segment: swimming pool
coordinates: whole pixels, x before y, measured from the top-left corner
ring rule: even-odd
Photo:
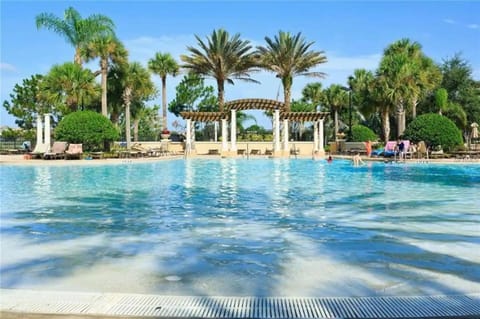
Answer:
[[[150,293],[171,295],[338,296],[407,295],[467,293],[480,292],[480,165],[398,164],[371,163],[356,168],[346,161],[283,160],[210,160],[196,159],[94,166],[0,166],[1,186],[1,287],[83,291]]]

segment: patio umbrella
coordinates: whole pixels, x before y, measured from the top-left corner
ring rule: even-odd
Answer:
[[[479,125],[475,122],[471,124],[472,131],[471,132],[471,138],[476,138],[474,139],[478,138],[478,127]]]

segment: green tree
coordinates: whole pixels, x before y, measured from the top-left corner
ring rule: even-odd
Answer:
[[[321,105],[324,99],[322,85],[319,81],[314,83],[310,83],[306,85],[302,91],[302,101],[303,101],[310,104],[314,107],[313,110],[314,111],[318,108],[316,107]]]
[[[61,65],[54,65],[42,81],[41,90],[41,95],[49,102],[55,105],[60,113],[64,115],[81,109],[90,108],[98,98],[100,94],[100,88],[95,82],[95,76],[90,70],[81,68],[78,64],[68,62]]]
[[[383,81],[385,92],[390,104],[395,105],[397,118],[397,138],[401,135],[405,128],[405,115],[406,109],[409,104],[419,93],[419,89],[416,83],[416,68],[422,56],[421,49],[421,45],[417,42],[412,42],[408,39],[401,39],[388,46],[385,50],[377,74],[383,77]]]
[[[334,113],[334,134],[333,139],[336,140],[337,135],[339,131],[339,124],[338,113],[344,108],[348,105],[348,93],[340,85],[336,84],[332,84],[332,85],[325,89],[323,93],[324,97],[324,102],[327,107]]]
[[[151,80],[150,75],[147,69],[137,62],[130,63],[118,66],[112,69],[112,78],[113,76],[121,88],[125,120],[125,133],[127,145],[127,148],[130,148],[131,140],[131,118],[133,114],[135,120],[141,109],[145,106],[144,102],[153,99],[156,95],[155,87]]]
[[[117,139],[118,137],[118,132],[110,121],[100,114],[92,111],[77,111],[65,116],[59,123],[54,132],[55,139],[77,144],[83,144],[83,149],[87,151],[95,151],[104,150],[104,145]]]
[[[107,99],[107,83],[109,67],[111,63],[121,64],[126,62],[127,56],[128,54],[122,43],[112,35],[106,35],[108,36],[97,37],[93,39],[86,45],[81,48],[81,53],[85,58],[86,62],[96,58],[100,58],[100,69],[99,73],[101,74],[101,114],[108,118]]]
[[[444,60],[441,67],[443,77],[441,86],[447,90],[449,101],[452,103],[457,104],[465,111],[468,123],[480,122],[480,81],[474,80],[472,75],[473,71],[468,61],[462,58],[460,54],[456,54],[451,58]]]
[[[241,34],[236,34],[231,38],[228,32],[222,29],[212,31],[211,36],[207,37],[206,43],[195,34],[199,48],[187,47],[191,55],[182,55],[181,59],[184,63],[182,67],[201,76],[214,78],[217,83],[217,93],[219,111],[224,112],[224,87],[225,83],[234,84],[233,79],[258,83],[250,77],[250,72],[254,71],[258,64],[255,58],[255,53],[251,51],[251,46],[249,41],[239,39]]]
[[[451,120],[438,114],[426,114],[419,116],[409,124],[404,133],[404,138],[408,139],[416,143],[423,140],[429,147],[434,148],[440,146],[447,152],[452,149],[463,144],[463,141],[461,132]]]
[[[214,94],[214,88],[211,86],[206,86],[203,79],[199,76],[193,73],[189,73],[183,77],[183,78],[176,88],[176,96],[169,104],[168,108],[171,113],[175,114],[175,116],[179,116],[181,112],[190,110],[191,111],[195,110],[202,111],[218,111],[218,107],[217,98]]]
[[[168,53],[163,54],[159,52],[157,52],[154,58],[150,59],[148,63],[148,67],[151,72],[160,76],[162,83],[162,106],[163,128],[168,130],[167,113],[167,108],[166,85],[166,79],[168,75],[176,76],[179,72],[179,66],[173,57]]]
[[[43,80],[43,75],[35,74],[29,78],[23,79],[22,84],[16,84],[13,89],[13,93],[10,94],[10,101],[4,100],[3,105],[7,112],[16,118],[15,122],[20,128],[28,130],[36,127],[36,118],[50,112],[55,119],[57,117],[56,110],[40,95],[41,89],[41,84]]]
[[[265,36],[266,46],[258,46],[257,48],[260,58],[262,67],[270,71],[275,73],[277,77],[281,79],[284,91],[285,112],[290,112],[291,90],[294,76],[325,77],[324,73],[320,72],[308,71],[322,63],[328,62],[323,51],[315,51],[310,49],[314,42],[306,42],[305,38],[299,33],[293,36],[288,32],[281,31],[272,39]]]
[[[77,10],[72,7],[68,7],[65,11],[63,19],[56,16],[50,13],[42,13],[36,16],[36,24],[38,29],[43,28],[51,30],[64,38],[71,45],[75,48],[74,62],[80,65],[82,64],[81,47],[89,44],[91,40],[97,37],[114,34],[114,24],[111,19],[103,15],[95,14],[83,19]]]
[[[435,95],[435,105],[438,110],[438,112],[440,115],[447,110],[448,106],[448,92],[443,88],[439,88],[441,89],[436,90]]]
[[[369,128],[367,126],[361,125],[354,125],[352,128],[352,140],[355,142],[359,142],[376,141],[378,138],[374,131],[373,131]]]

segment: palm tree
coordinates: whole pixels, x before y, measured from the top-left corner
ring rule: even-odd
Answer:
[[[348,104],[348,94],[342,86],[337,84],[333,84],[323,91],[324,100],[326,105],[334,112],[334,139],[336,140],[339,125],[338,114],[341,110],[343,108]]]
[[[245,81],[259,83],[250,78],[249,72],[255,71],[258,63],[255,57],[255,53],[251,51],[251,46],[249,41],[240,40],[240,34],[236,34],[231,38],[228,32],[222,29],[212,31],[211,37],[207,37],[207,42],[203,41],[195,34],[199,48],[187,47],[191,54],[190,56],[182,55],[181,60],[185,63],[181,66],[201,76],[210,77],[214,78],[217,82],[218,102],[220,112],[224,112],[224,88],[225,82],[234,84],[233,79],[236,79]]]
[[[80,65],[82,64],[82,59],[80,51],[81,47],[88,44],[92,39],[99,36],[112,35],[114,34],[114,24],[111,19],[103,15],[95,14],[83,19],[79,13],[73,7],[69,7],[65,11],[63,19],[56,16],[50,13],[42,13],[36,16],[36,24],[38,29],[43,27],[53,31],[66,39],[67,42],[75,48],[74,62]]]
[[[395,111],[396,107],[389,99],[387,95],[389,94],[387,88],[388,84],[386,79],[382,76],[378,76],[373,79],[371,84],[369,93],[368,97],[368,101],[380,114],[382,126],[384,141],[387,142],[390,137],[390,114]]]
[[[310,49],[314,42],[307,43],[300,33],[293,36],[288,32],[279,31],[279,34],[275,36],[273,40],[268,37],[264,37],[267,44],[265,47],[261,46],[256,47],[259,53],[262,67],[275,73],[277,77],[281,79],[284,91],[285,112],[290,112],[291,93],[291,89],[293,81],[293,77],[298,75],[316,77],[323,77],[326,75],[321,72],[309,72],[310,69],[318,65],[327,61],[323,51],[314,51]]]
[[[58,107],[67,106],[62,112],[64,116],[66,113],[79,110],[91,105],[94,100],[98,98],[100,91],[98,86],[95,82],[95,76],[90,70],[81,68],[78,64],[69,62],[62,65],[54,65],[42,82],[42,94],[51,103],[58,105]]]
[[[147,69],[137,62],[133,62],[120,66],[114,70],[117,74],[117,77],[123,88],[122,97],[125,110],[125,118],[126,136],[127,148],[130,148],[131,138],[131,117],[132,113],[136,114],[140,113],[138,109],[134,109],[144,105],[143,101],[152,99],[156,93],[154,85],[150,79],[150,75]]]
[[[163,54],[158,52],[153,59],[149,59],[148,66],[149,70],[156,74],[160,76],[162,81],[162,107],[163,125],[163,129],[167,129],[167,110],[166,87],[166,79],[168,75],[176,76],[179,71],[179,67],[177,63],[173,57],[168,53]]]
[[[385,87],[389,101],[397,107],[397,138],[401,135],[405,129],[406,108],[411,106],[413,118],[416,116],[416,108],[421,97],[431,92],[441,81],[441,74],[437,66],[427,57],[423,54],[421,45],[417,42],[412,42],[408,39],[402,39],[395,42],[386,48],[378,71],[378,75],[383,76],[385,81]]]
[[[92,59],[99,57],[100,59],[100,67],[102,95],[101,102],[101,111],[103,116],[108,117],[107,104],[107,81],[108,71],[110,63],[125,63],[127,58],[127,52],[123,45],[119,40],[109,34],[108,36],[98,37],[94,39],[80,50],[83,57],[85,57],[85,61],[87,62]]]
[[[310,83],[306,85],[302,91],[302,101],[303,101],[312,105],[316,109],[322,102],[324,98],[323,95],[322,85],[319,81],[314,83]]]

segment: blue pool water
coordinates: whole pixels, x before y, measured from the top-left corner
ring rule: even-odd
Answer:
[[[0,283],[2,288],[24,288],[87,291],[149,293],[176,295],[341,296],[444,294],[480,292],[480,165],[396,164],[372,163],[356,168],[346,161],[281,160],[208,160],[197,159],[90,166],[0,166],[1,186],[1,254]]]

